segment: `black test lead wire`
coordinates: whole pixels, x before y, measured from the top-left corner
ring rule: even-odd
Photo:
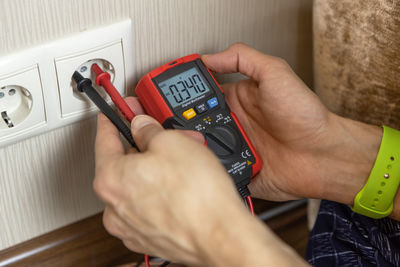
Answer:
[[[92,82],[89,78],[85,78],[77,71],[75,71],[72,77],[76,83],[78,91],[86,94],[97,107],[101,110],[103,114],[107,116],[110,120],[118,129],[130,144],[138,150],[136,151],[140,151],[133,139],[130,129],[127,126],[115,112],[107,103],[98,93],[92,86]],[[170,264],[170,262],[166,261],[160,266],[166,266]],[[148,264],[145,265],[149,266]]]
[[[98,93],[92,86],[92,82],[89,78],[85,78],[77,71],[75,71],[72,77],[77,85],[77,89],[81,92],[85,93],[91,100],[102,112],[117,128],[130,144],[131,146],[136,148],[139,152],[139,150],[137,146],[133,139],[130,128],[128,127],[116,113]]]

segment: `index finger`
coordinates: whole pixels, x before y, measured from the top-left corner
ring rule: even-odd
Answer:
[[[201,57],[206,66],[215,72],[220,73],[235,73],[239,72],[257,81],[260,81],[266,66],[267,66],[274,61],[275,57],[264,54],[244,44],[240,43],[237,43],[232,45],[227,49],[219,53],[210,55],[205,55]]]
[[[120,135],[118,130],[107,117],[103,114],[99,112],[97,123],[97,132],[95,144],[95,150],[96,164],[101,164],[106,161],[115,158],[122,156],[125,153],[123,145],[120,139]]]

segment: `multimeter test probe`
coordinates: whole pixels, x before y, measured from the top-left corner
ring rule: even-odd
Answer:
[[[160,122],[165,128],[193,130],[201,132],[205,136],[206,144],[218,157],[233,179],[238,190],[250,211],[254,216],[254,210],[248,187],[251,178],[261,170],[261,160],[234,113],[230,111],[220,87],[208,69],[202,62],[198,53],[175,60],[160,67],[147,74],[140,80],[136,89],[136,93],[146,112]],[[85,93],[112,122],[132,146],[136,147],[129,128],[92,86],[91,80],[82,76],[77,70],[73,76],[79,91]],[[113,85],[110,79],[110,75],[102,70],[97,64],[93,64],[91,68],[96,77],[96,83],[104,88],[127,121],[131,122],[135,115]],[[148,255],[145,255],[145,265],[150,267]]]
[[[82,76],[81,72],[75,71],[72,78],[76,82],[78,91],[85,93],[88,97],[111,122],[112,122],[125,138],[131,146],[136,148],[140,153],[140,151],[133,139],[130,129],[100,95],[92,85],[91,79]],[[91,68],[96,75],[96,83],[102,86],[110,96],[112,100],[126,119],[130,122],[135,116],[133,112],[126,103],[110,81],[110,75],[102,70],[97,64],[93,64]],[[146,267],[151,267],[149,257],[146,253],[143,260],[136,265],[139,266],[144,261]],[[166,261],[159,266],[166,266],[170,263]]]

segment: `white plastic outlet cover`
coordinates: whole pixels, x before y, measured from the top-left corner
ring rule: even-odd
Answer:
[[[30,92],[25,88],[21,86],[15,85],[9,85],[0,87],[0,111],[1,117],[4,123],[2,123],[0,118],[0,129],[12,128],[20,123],[26,119],[27,119],[32,107],[32,96]]]
[[[81,65],[89,60],[97,59],[106,61],[112,65],[114,69],[114,84],[117,90],[124,96],[126,95],[128,82],[133,80],[133,50],[132,27],[130,19],[124,21],[99,28],[82,32],[72,36],[58,40],[46,46],[49,51],[54,51],[54,64],[56,71],[60,106],[62,119],[81,118],[86,117],[90,114],[95,114],[98,110],[85,96],[81,97],[77,97],[72,88],[72,74]]]
[[[12,127],[8,127],[6,122],[0,115],[0,143],[8,140],[8,141],[20,139],[21,135],[31,132],[37,128],[44,127],[46,123],[46,119],[42,87],[40,79],[38,67],[35,64],[34,66],[4,75],[0,76],[0,94],[3,95],[0,99],[0,114],[6,111],[13,125]],[[24,89],[28,90],[28,94],[24,95]]]
[[[0,147],[73,123],[95,115],[99,111],[89,102],[85,102],[73,92],[70,86],[72,81],[71,77],[73,70],[90,59],[103,60],[108,62],[112,65],[115,72],[114,82],[117,89],[125,95],[128,87],[133,86],[133,32],[130,18],[126,20],[90,30],[84,30],[79,33],[23,50],[12,54],[0,55],[0,87],[12,85],[27,89],[31,95],[32,101],[30,111],[26,118],[19,122],[12,128],[0,128]],[[0,114],[0,123],[2,123],[2,118]]]
[[[112,83],[114,83],[115,77],[115,68],[111,63],[104,59],[91,59],[80,65],[77,70],[83,77],[91,79],[94,83],[92,85],[103,98],[109,101],[111,100],[103,88],[95,83],[95,74],[91,70],[92,64],[96,64],[104,71],[110,74],[110,79]],[[75,81],[72,81],[73,91],[74,96],[79,99],[83,101],[90,102],[87,96],[83,93],[78,91]],[[120,92],[122,96],[125,92]]]
[[[124,55],[123,52],[122,40],[115,41],[116,42],[92,49],[88,51],[83,51],[79,53],[60,58],[55,59],[56,68],[58,80],[58,88],[60,96],[61,112],[62,118],[75,115],[96,108],[85,95],[77,96],[77,94],[82,94],[73,89],[72,75],[83,63],[87,68],[83,73],[91,73],[90,68],[91,64],[84,64],[90,60],[92,60],[97,63],[102,60],[109,62],[112,66],[114,71],[113,84],[124,97],[126,88],[125,77]],[[99,87],[97,87],[99,92],[104,91]],[[83,75],[87,77],[93,77],[93,75]],[[93,86],[95,84],[93,78]]]

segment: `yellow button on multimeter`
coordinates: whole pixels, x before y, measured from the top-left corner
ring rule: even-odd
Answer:
[[[196,113],[193,108],[191,108],[187,110],[182,114],[184,118],[187,118],[185,119],[189,120],[196,116]]]

